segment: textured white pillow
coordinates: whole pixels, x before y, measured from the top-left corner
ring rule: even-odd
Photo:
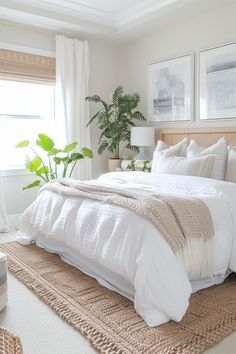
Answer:
[[[189,145],[187,149],[187,157],[192,157],[197,155],[200,156],[211,154],[215,154],[216,156],[214,165],[211,172],[210,177],[219,180],[224,180],[226,169],[228,154],[227,144],[224,138],[221,138],[216,144],[212,145],[207,148],[205,148],[198,144],[195,140],[191,140]]]
[[[158,141],[156,149],[153,155],[152,166],[151,172],[154,173],[158,173],[157,167],[158,160],[160,157],[163,150],[167,151],[168,153],[174,156],[186,156],[186,152],[187,148],[188,140],[189,139],[185,138],[177,144],[172,146],[170,146],[165,143],[161,140]]]
[[[212,154],[209,154],[205,156],[191,157],[193,158],[181,157],[173,156],[166,152],[162,152],[160,157],[157,163],[157,169],[159,173],[185,175],[192,176],[209,177],[213,168],[216,156]]]
[[[236,147],[232,146],[229,146],[228,160],[227,165],[225,179],[227,181],[236,183]]]

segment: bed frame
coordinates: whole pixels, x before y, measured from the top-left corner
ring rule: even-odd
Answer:
[[[215,128],[208,127],[210,128],[169,128],[157,129],[157,138],[162,140],[169,145],[174,145],[180,141],[185,137],[196,140],[200,144],[206,147],[215,143],[222,137],[226,137],[225,138],[228,144],[236,145],[236,127],[219,127]]]

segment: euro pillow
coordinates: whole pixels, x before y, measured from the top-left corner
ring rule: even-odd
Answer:
[[[225,177],[225,180],[229,182],[233,182],[236,183],[236,147],[232,146],[229,146],[228,160],[227,165]]]
[[[212,154],[216,155],[215,160],[215,162],[210,175],[209,177],[215,179],[220,180],[224,180],[226,169],[228,155],[228,151],[227,144],[224,138],[221,138],[216,144],[212,145],[207,148],[205,148],[198,144],[195,140],[191,140],[189,145],[187,149],[187,157],[202,156]]]
[[[170,146],[165,143],[161,140],[160,139],[157,143],[157,146],[153,155],[152,166],[151,172],[153,173],[157,173],[159,172],[157,168],[158,159],[160,158],[162,150],[163,151],[165,151],[174,156],[186,156],[186,152],[187,148],[188,140],[189,139],[185,138],[177,144],[172,146]]]
[[[213,168],[215,160],[215,155],[211,155],[209,154],[205,156],[201,156],[189,158],[185,157],[179,157],[171,155],[165,152],[162,152],[160,158],[158,159],[157,166],[158,173],[169,174],[185,175],[190,176],[209,177]]]

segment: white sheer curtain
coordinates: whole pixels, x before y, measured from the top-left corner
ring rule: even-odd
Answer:
[[[8,232],[9,230],[9,225],[6,212],[5,205],[4,193],[2,183],[1,169],[0,171],[0,232]]]
[[[88,42],[75,39],[71,39],[61,35],[56,37],[56,114],[59,121],[58,127],[59,129],[60,142],[70,143],[74,141],[79,141],[79,149],[85,146],[90,148],[90,129],[85,127],[89,119],[88,106],[84,98],[88,95],[89,58]],[[74,173],[73,178],[86,179],[91,178],[91,163],[90,159],[85,159],[79,161]]]

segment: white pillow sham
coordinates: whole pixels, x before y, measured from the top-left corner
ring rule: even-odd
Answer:
[[[157,146],[153,155],[152,166],[151,172],[153,173],[157,173],[159,172],[157,168],[158,159],[159,159],[163,150],[174,156],[186,156],[186,152],[188,143],[188,139],[186,138],[185,138],[177,144],[172,146],[167,145],[166,143],[161,140],[158,140],[157,145]]]
[[[226,140],[222,137],[216,144],[212,145],[207,148],[205,148],[198,144],[195,140],[191,140],[189,145],[187,148],[187,157],[202,156],[210,154],[214,154],[216,155],[215,162],[210,175],[209,177],[215,179],[220,180],[224,180],[226,169],[227,160],[228,156],[228,152]]]
[[[163,151],[157,162],[157,169],[158,173],[171,174],[183,175],[192,176],[209,177],[213,168],[216,156],[212,154],[209,154],[205,156],[201,156],[189,158],[185,157],[179,157],[171,155]]]
[[[226,169],[225,180],[229,182],[233,182],[236,183],[236,147],[232,146],[229,146],[228,149],[229,149],[228,156],[227,168]]]

